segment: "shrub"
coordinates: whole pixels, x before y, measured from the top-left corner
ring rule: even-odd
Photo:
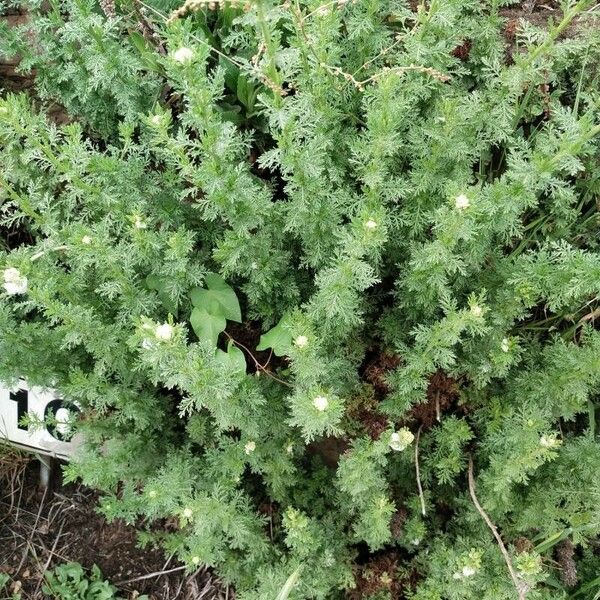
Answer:
[[[55,386],[84,410],[76,427],[85,434],[86,446],[65,474],[103,490],[102,514],[139,525],[142,543],[161,545],[192,569],[199,564],[214,566],[242,600],[336,598],[353,589],[361,597],[424,600],[564,598],[579,584],[578,598],[597,591],[600,447],[596,438],[600,337],[594,326],[600,289],[597,225],[600,31],[591,0],[565,3],[547,27],[524,19],[507,22],[506,0],[452,0],[411,3],[404,0],[188,2],[54,0],[25,2],[29,22],[17,28],[0,27],[0,53],[22,56],[21,69],[35,71],[36,98],[6,93],[0,103],[0,194],[3,200],[4,292],[0,309],[0,378]],[[64,105],[71,122],[58,127],[44,114],[50,101]]]

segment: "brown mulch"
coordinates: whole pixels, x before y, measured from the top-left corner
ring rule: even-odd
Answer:
[[[80,485],[55,486],[44,491],[39,485],[38,464],[32,457],[0,446],[0,573],[8,574],[12,580],[7,589],[9,593],[19,592],[23,600],[41,600],[44,596],[41,590],[44,572],[66,562],[79,562],[86,570],[97,564],[105,578],[118,588],[120,596],[133,600],[144,593],[152,600],[221,600],[234,597],[209,570],[203,567],[191,574],[186,574],[176,559],[167,560],[161,550],[149,548],[143,549],[138,548],[135,528],[119,520],[108,523],[95,510],[98,494]],[[0,590],[0,599],[4,598],[5,590]]]

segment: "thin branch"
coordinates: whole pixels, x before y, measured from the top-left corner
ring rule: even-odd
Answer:
[[[415,464],[416,476],[422,515],[425,517],[426,515],[426,509],[424,495],[423,491],[420,477],[419,456],[419,445],[420,435],[424,424],[421,424],[417,432],[415,444]]]
[[[187,566],[182,566],[166,570],[158,571],[141,576],[134,578],[117,582],[113,585],[119,586],[157,577],[185,570]]]
[[[294,388],[289,383],[279,378],[274,375],[264,366],[259,362],[248,347],[234,339],[227,331],[224,331],[225,335],[237,346],[245,350],[254,363],[254,364],[257,369],[276,381],[290,388]],[[266,364],[270,361],[271,356],[269,356],[269,360]]]
[[[472,455],[469,455],[468,478],[469,491],[473,502],[477,510],[493,534],[497,542],[506,564],[512,580],[517,591],[519,600],[525,600],[529,587],[526,583],[520,579],[514,569],[510,556],[502,539],[496,527],[482,507],[477,498],[475,490],[475,484],[473,470],[473,460]]]

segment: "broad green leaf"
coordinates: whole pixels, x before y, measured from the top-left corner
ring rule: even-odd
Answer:
[[[177,315],[177,307],[175,303],[166,291],[165,286],[164,279],[156,275],[150,275],[146,277],[146,283],[149,289],[156,291],[163,305],[168,311],[174,315]]]
[[[191,300],[194,306],[201,309],[214,316],[219,316],[232,321],[241,322],[241,312],[238,300],[234,290],[218,275],[214,274],[208,274],[205,278],[206,288],[194,288],[191,293]]]
[[[209,341],[216,346],[219,334],[226,329],[226,320],[224,317],[212,314],[201,308],[197,307],[192,310],[190,321],[193,329],[199,339]]]
[[[288,328],[289,326],[289,315],[284,315],[277,325],[261,336],[257,350],[261,351],[269,348],[273,348],[273,353],[277,356],[282,356],[288,354],[292,343],[292,335]]]
[[[228,344],[227,352],[222,351],[221,349],[217,349],[216,358],[223,364],[224,364],[234,371],[246,371],[246,360],[242,351],[232,343],[231,339]]]

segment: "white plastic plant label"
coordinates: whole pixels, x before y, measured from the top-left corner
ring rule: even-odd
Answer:
[[[0,384],[0,438],[5,440],[20,448],[64,459],[68,459],[72,456],[80,441],[76,435],[71,439],[69,435],[70,428],[68,424],[72,411],[77,409],[71,405],[67,406],[59,396],[51,391],[29,386],[25,381],[21,380],[17,386],[11,389]],[[41,422],[52,415],[54,419],[54,425],[47,425],[27,426],[22,423],[22,418],[28,414],[35,422]]]

